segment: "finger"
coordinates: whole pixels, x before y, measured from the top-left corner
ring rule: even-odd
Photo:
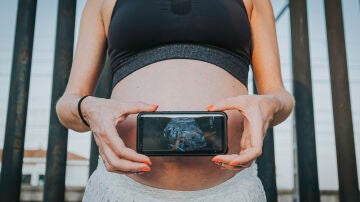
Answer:
[[[245,128],[242,135],[240,145],[240,155],[235,158],[232,159],[232,162],[228,163],[231,165],[242,164],[244,164],[256,158],[262,154],[263,137],[262,132],[259,128],[258,125],[254,124],[254,121],[250,121],[246,118],[244,122],[245,126],[244,125]]]
[[[138,175],[146,173],[147,173],[151,170],[147,171],[141,171],[141,168],[140,170],[132,171],[116,170],[109,171],[108,169],[108,172],[111,172],[119,174],[133,174]],[[106,168],[106,165],[105,166]]]
[[[233,167],[236,168],[246,168],[250,167],[253,161],[253,160],[246,163],[244,163],[233,165],[228,165]]]
[[[244,128],[241,136],[240,143],[240,152],[248,148],[250,148],[254,146],[256,146],[251,144],[252,135],[257,133],[252,132],[253,129],[250,127],[253,127],[249,122],[247,118],[245,117],[243,122],[244,126]]]
[[[118,158],[112,150],[106,145],[104,145],[102,149],[102,153],[103,153],[106,159],[105,166],[106,167],[108,171],[113,172],[111,171],[129,172],[146,171],[150,171],[151,169],[148,165],[144,163],[134,162],[130,161],[126,159],[122,159]]]
[[[245,150],[239,155],[237,157],[233,158],[231,162],[229,162],[229,165],[245,164],[251,161],[261,155],[262,151],[261,148],[255,147],[251,148],[249,148]]]
[[[238,170],[240,171],[245,169],[251,166],[251,165],[253,161],[243,164],[234,165],[222,164],[221,169],[234,170]]]
[[[234,97],[229,97],[222,100],[218,102],[207,107],[207,110],[210,111],[215,111],[232,110],[234,109],[242,111],[245,109],[248,104],[246,101],[246,97],[242,96],[238,96]]]
[[[130,171],[116,170],[112,170],[110,171],[108,163],[106,160],[103,160],[104,165],[109,172],[113,172],[119,174],[141,174],[149,172],[147,171],[141,171],[141,169],[136,171]]]
[[[113,173],[122,174],[137,174],[135,175],[139,174],[142,174],[147,173],[142,171],[130,172],[124,171],[120,171],[114,170],[116,171],[112,171]]]
[[[217,162],[214,163],[217,164],[219,166],[220,166],[221,169],[225,169],[238,170],[244,169],[244,167],[234,166],[232,166],[228,164],[224,163],[221,161]]]
[[[239,110],[244,117],[248,122],[248,128],[250,133],[253,134],[261,134],[262,136],[263,125],[263,121],[261,117],[261,112],[257,105],[253,100],[252,102],[250,97],[246,95],[244,96],[240,95],[240,96],[226,98],[212,105],[208,106],[208,111],[232,110]],[[260,143],[258,139],[254,139],[256,146]]]
[[[250,162],[239,164],[234,164],[230,165],[231,162],[239,156],[238,154],[232,154],[228,155],[219,155],[214,157],[213,159],[214,163],[224,168],[225,169],[237,170],[241,170],[247,168],[251,165],[252,161],[252,159]]]
[[[243,164],[234,165],[230,165],[227,163],[225,163],[221,161],[215,161],[215,165],[216,163],[219,167],[220,165],[220,168],[224,169],[237,170],[242,170],[249,167],[251,164],[251,162],[250,162]]]
[[[228,154],[224,155],[216,155],[216,156],[212,158],[212,161],[217,164],[221,163],[224,164],[228,164],[237,156],[239,155],[237,154]]]
[[[99,152],[103,159],[104,159],[107,161],[109,161],[102,151],[105,150],[104,148],[110,147],[111,150],[112,148],[106,143],[106,141],[108,137],[107,135],[106,137],[101,139],[96,135],[94,135],[94,138],[96,142],[99,147]],[[126,151],[127,150],[132,150],[129,148],[127,148],[119,136],[116,136],[118,137],[114,139],[119,139],[117,140],[121,142],[119,142],[118,145],[122,145],[114,148],[118,150],[117,152],[121,152],[125,153],[127,152],[123,152],[121,148]],[[134,151],[137,155],[143,156],[145,157],[144,160],[140,159],[139,162],[142,163],[146,163],[147,165],[151,165],[151,161],[150,161],[149,157],[145,156],[146,155],[139,154]],[[113,146],[117,144],[116,143],[114,143]],[[115,154],[117,153],[113,150],[111,151],[115,152]],[[119,156],[116,157],[119,158]]]
[[[144,102],[139,101],[137,102],[127,102],[122,108],[121,106],[122,115],[128,116],[126,115],[131,114],[135,114],[143,111],[150,112],[155,111],[158,107],[158,105],[152,104],[148,104]]]
[[[232,166],[225,164],[223,164],[220,168],[224,170],[224,169],[229,170],[239,170],[240,171],[246,169],[246,167],[238,167]]]
[[[240,154],[216,155],[212,160],[213,161],[218,164],[220,162],[231,165],[244,164],[245,164],[259,156],[262,152],[262,142],[261,133],[260,131],[256,129],[256,125],[254,124],[249,124],[248,120],[245,121],[248,122],[242,135],[241,144],[241,150]]]
[[[127,147],[119,136],[117,132],[116,128],[111,125],[107,127],[107,134],[103,134],[104,138],[104,142],[113,150],[118,157],[127,159],[133,161],[138,162],[142,162],[146,163],[150,166],[152,164],[150,159],[147,155],[140,154],[135,151],[134,150]]]
[[[108,160],[106,155],[104,155],[102,151],[105,144],[104,142],[100,140],[97,136],[94,135],[94,137],[95,141],[99,148],[99,153],[102,160],[106,168],[110,167],[107,165],[109,161],[110,160]],[[147,171],[138,171],[138,170],[134,172],[130,171],[123,171],[115,170],[111,172],[115,172],[119,174],[141,174]]]
[[[264,124],[262,119],[260,110],[256,107],[255,103],[253,107],[248,103],[251,103],[248,97],[244,96],[239,96],[235,97],[231,97],[224,99],[217,103],[208,107],[208,111],[231,110],[238,110],[244,117],[244,129],[241,141],[240,142],[240,148],[246,148],[250,141],[251,146],[257,147],[262,145],[263,137],[263,126]],[[251,110],[251,113],[247,112]]]
[[[245,128],[244,133],[246,133],[246,137],[250,137],[251,146],[256,147],[262,147],[263,139],[264,135],[263,134],[263,126],[264,124],[261,118],[260,111],[256,112],[255,112],[247,116],[245,116],[244,125]]]
[[[244,131],[247,129],[244,129],[242,135],[241,134],[240,145],[240,150],[241,150],[248,147],[249,137],[246,135],[249,134]]]
[[[249,148],[257,147],[258,148],[262,148],[263,140],[264,137],[262,128],[263,128],[264,123],[262,121],[261,116],[261,112],[255,109],[252,113],[244,116],[244,128],[242,136],[241,134],[240,147],[241,151],[246,149]]]

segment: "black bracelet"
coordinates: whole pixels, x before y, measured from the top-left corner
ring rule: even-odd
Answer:
[[[90,95],[86,95],[82,97],[81,98],[78,102],[78,112],[80,117],[84,124],[90,128],[90,126],[84,118],[81,111],[81,103],[85,98],[89,96]]]

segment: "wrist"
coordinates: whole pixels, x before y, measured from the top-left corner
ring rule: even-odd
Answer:
[[[275,95],[262,95],[264,99],[261,99],[260,106],[264,116],[265,116],[265,118],[269,123],[271,125],[272,125],[271,122],[272,123],[276,115],[281,109],[282,104],[279,98]]]
[[[87,125],[85,126],[90,127],[89,122],[89,118],[88,114],[89,105],[91,102],[91,96],[89,95],[84,95],[86,96],[82,96],[78,101],[78,113],[80,118],[84,125]]]

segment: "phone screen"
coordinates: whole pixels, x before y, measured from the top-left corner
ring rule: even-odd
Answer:
[[[192,112],[144,112],[138,115],[138,143],[137,148],[139,153],[158,155],[212,155],[226,152],[227,148],[227,115],[223,112]]]

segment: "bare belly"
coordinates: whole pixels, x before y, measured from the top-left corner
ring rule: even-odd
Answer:
[[[159,104],[158,111],[197,110],[206,111],[206,106],[213,104],[225,98],[248,93],[246,87],[225,70],[207,62],[185,59],[172,59],[154,63],[144,67],[134,72],[123,79],[115,86],[112,92],[112,98],[121,101],[142,101],[151,104]],[[209,188],[221,183],[232,177],[239,171],[229,170],[221,170],[219,166],[210,161],[214,156],[171,156],[167,157],[149,156],[152,162],[151,171],[140,175],[129,174],[128,176],[137,181],[143,184],[163,189],[182,190],[196,190]],[[243,116],[236,110],[226,110],[228,117],[228,132],[229,154],[234,153],[239,153],[240,149],[240,138],[243,130],[242,125]],[[120,136],[128,147],[136,150],[136,118],[137,114],[130,114],[125,120],[118,125],[118,131]]]

